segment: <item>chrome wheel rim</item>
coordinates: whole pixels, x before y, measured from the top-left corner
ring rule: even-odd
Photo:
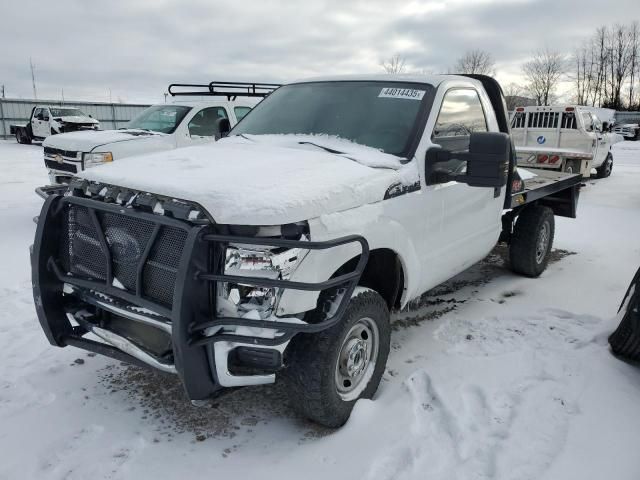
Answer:
[[[548,222],[544,222],[541,228],[536,246],[536,263],[541,264],[544,259],[548,249],[550,236],[550,227]]]
[[[371,318],[364,317],[351,326],[344,339],[340,349],[335,369],[335,384],[338,395],[345,401],[355,400],[362,394],[373,375],[376,366],[379,348],[379,333],[377,325]]]

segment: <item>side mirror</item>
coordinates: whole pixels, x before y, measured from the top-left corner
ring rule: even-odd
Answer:
[[[511,148],[511,140],[507,134],[496,132],[478,132],[470,134],[469,151],[460,153],[453,152],[437,147],[432,147],[427,151],[425,166],[427,183],[440,183],[444,181],[454,181],[467,184],[474,187],[487,187],[498,188],[504,186],[507,181]],[[466,168],[458,166],[455,170],[438,168],[442,165],[446,167],[453,162],[460,164],[466,162]]]
[[[226,137],[230,131],[231,129],[230,122],[228,118],[218,118],[215,123],[216,127],[216,131],[220,133],[218,138]]]

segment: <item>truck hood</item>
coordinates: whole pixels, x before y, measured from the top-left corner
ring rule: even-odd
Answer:
[[[76,151],[89,152],[98,147],[106,147],[110,144],[141,139],[156,135],[165,135],[159,133],[140,130],[104,130],[100,131],[80,131],[61,134],[47,137],[43,143],[43,146],[51,147],[71,151]],[[101,151],[109,151],[108,148],[100,148]]]
[[[415,161],[402,165],[396,156],[397,168],[374,168],[342,156],[326,152],[310,145],[298,145],[291,147],[255,142],[222,141],[216,143],[127,158],[121,161],[83,171],[77,176],[90,180],[198,203],[210,214],[217,223],[244,225],[278,225],[310,219],[382,200],[390,186],[401,184],[412,185],[419,179]],[[373,157],[380,153],[371,148]]]
[[[87,123],[96,124],[100,123],[96,120],[90,117],[84,116],[64,116],[60,117],[54,117],[54,120],[58,120],[68,123],[82,123],[89,124]]]

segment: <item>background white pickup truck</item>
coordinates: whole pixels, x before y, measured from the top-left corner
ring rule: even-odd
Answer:
[[[628,124],[624,124],[616,125],[613,131],[617,134],[621,135],[627,140],[640,140],[640,124],[626,123]]]
[[[611,145],[623,139],[619,135],[608,132],[610,125],[605,125],[589,107],[577,106],[531,106],[516,108],[511,120],[511,130],[518,157],[518,165],[529,168],[549,169],[582,174],[584,178],[589,178],[592,167],[596,169],[598,178],[608,177],[611,173],[614,159],[611,150]]]
[[[76,108],[60,106],[44,106],[38,105],[32,109],[31,115],[28,123],[24,125],[10,125],[10,133],[15,135],[17,142],[23,144],[30,144],[33,140],[40,141],[51,135],[82,130],[99,130],[99,121],[84,113]]]
[[[52,185],[65,184],[76,173],[99,164],[110,162],[134,155],[178,148],[214,141],[227,133],[229,129],[244,117],[258,101],[272,91],[278,85],[250,84],[231,82],[221,84],[213,83],[206,85],[183,85],[200,90],[180,91],[181,85],[172,85],[169,90],[174,96],[198,96],[198,99],[151,106],[129,122],[126,128],[94,132],[76,132],[47,138],[43,143],[44,149],[44,162],[49,171],[49,178]],[[225,89],[223,93],[215,89],[222,85]],[[226,94],[235,87],[234,95]]]

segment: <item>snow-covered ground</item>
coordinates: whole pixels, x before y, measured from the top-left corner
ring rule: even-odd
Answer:
[[[388,368],[375,400],[359,402],[345,428],[329,432],[292,415],[279,385],[239,390],[200,410],[188,404],[174,380],[74,349],[49,347],[38,324],[31,299],[28,250],[41,201],[32,190],[47,181],[40,146],[19,145],[0,141],[0,423],[0,479],[161,479],[166,478],[443,479],[640,479],[640,368],[612,357],[605,338],[614,328],[616,309],[635,270],[640,264],[640,142],[627,142],[614,146],[615,168],[610,179],[588,181],[581,194],[578,220],[557,220],[554,261],[539,279],[519,278],[504,269],[501,249],[460,276],[428,293],[408,311],[397,313]]]

